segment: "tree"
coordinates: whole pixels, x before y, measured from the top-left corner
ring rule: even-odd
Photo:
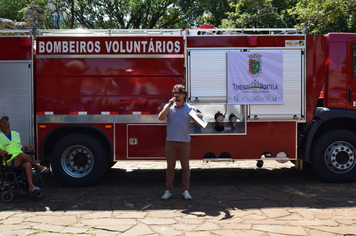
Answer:
[[[223,19],[227,18],[227,13],[231,11],[231,5],[229,4],[232,0],[203,0],[205,1],[200,1],[201,6],[204,11],[200,18],[195,20],[196,25],[197,24],[210,24],[216,26],[222,25],[221,24]]]
[[[346,1],[340,0],[310,0],[306,1],[304,0],[299,2],[292,9],[288,10],[289,14],[294,15],[298,22],[296,25],[298,27],[306,27],[309,33],[314,34],[320,34],[331,32],[355,32],[356,28],[356,0],[350,0]]]
[[[68,0],[64,1],[54,0],[55,2],[64,4],[60,7],[67,9],[65,24],[63,27],[72,28],[80,27],[92,29],[99,28],[127,29],[152,28],[180,28],[186,25],[199,16],[203,14],[204,10],[197,0],[143,0],[139,1],[135,0]]]
[[[57,0],[51,0],[52,4],[58,9],[66,9],[65,16],[66,16],[64,24],[60,27],[69,28],[75,28],[79,27],[92,29],[99,28],[127,29],[154,28],[185,28],[189,27],[191,23],[196,23],[200,24],[205,23],[219,25],[225,16],[225,13],[229,7],[228,0],[136,0],[67,0],[63,1]]]
[[[36,0],[32,1],[24,0],[15,1],[7,0],[0,0],[0,28],[9,29],[30,29],[35,30],[42,27],[40,23],[46,21],[46,14],[44,10],[47,6],[46,1],[42,0]]]
[[[14,22],[18,22],[22,21],[23,15],[23,14],[21,11],[29,2],[26,0],[12,1],[14,0],[1,0],[0,3],[0,18],[8,19],[14,21]]]
[[[230,3],[232,11],[228,12],[228,19],[223,21],[221,28],[278,28],[282,27],[287,28],[295,27],[306,30],[311,34],[321,34],[329,32],[354,32],[356,29],[356,0],[342,1],[344,0],[253,0],[242,0]]]
[[[39,22],[46,28],[66,28],[111,29],[177,28],[184,29],[190,27],[191,23],[198,24],[212,24],[221,28],[290,28],[295,27],[307,29],[309,33],[316,34],[324,33],[333,31],[338,32],[356,32],[356,0],[343,1],[339,0],[31,0],[0,0],[0,18],[6,18],[16,22],[22,21],[24,12],[30,3],[36,4],[45,11],[45,18]],[[65,21],[59,24],[59,16]]]
[[[239,0],[241,1],[231,2],[230,6],[233,11],[227,13],[228,19],[223,21],[221,27],[224,28],[286,28],[293,27],[297,23],[293,17],[288,14],[287,10],[290,6],[294,6],[299,0]]]

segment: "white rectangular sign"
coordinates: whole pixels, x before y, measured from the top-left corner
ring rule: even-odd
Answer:
[[[208,123],[204,118],[200,118],[197,116],[197,112],[196,112],[192,109],[189,113],[190,116],[196,121],[204,128],[206,127]]]
[[[270,52],[261,52],[255,51],[253,52],[227,52],[227,88],[228,104],[283,104],[283,52],[278,51]]]

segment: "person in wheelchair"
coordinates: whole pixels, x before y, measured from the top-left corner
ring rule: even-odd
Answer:
[[[32,179],[32,165],[43,174],[47,174],[51,171],[47,167],[40,165],[32,160],[31,157],[24,153],[23,151],[27,150],[35,152],[34,146],[29,145],[22,147],[19,133],[15,131],[10,130],[9,116],[3,116],[0,120],[0,131],[1,129],[0,138],[0,154],[3,158],[8,155],[12,155],[10,159],[3,161],[4,166],[5,165],[17,167],[21,166],[25,168],[25,172],[28,182],[29,189],[28,190],[29,192],[34,193],[40,191],[40,188],[34,185]]]

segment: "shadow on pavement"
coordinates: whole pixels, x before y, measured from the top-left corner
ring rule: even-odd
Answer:
[[[9,203],[0,203],[0,210],[45,211],[79,211],[83,210],[88,211],[125,211],[129,210],[136,211],[163,210],[179,210],[184,213],[200,216],[215,216],[223,214],[223,219],[228,219],[232,217],[229,212],[233,210],[259,209],[266,208],[297,208],[335,208],[347,206],[356,202],[356,183],[349,183],[337,184],[324,182],[318,178],[309,170],[301,172],[293,168],[267,169],[223,168],[199,169],[191,169],[191,194],[194,200],[188,201],[183,199],[180,193],[181,176],[180,171],[176,172],[176,184],[175,195],[167,201],[159,200],[164,191],[165,169],[136,169],[129,171],[122,169],[113,168],[95,186],[83,188],[68,188],[64,186],[54,177],[49,177],[45,179],[46,190],[42,197],[38,199],[32,196],[21,196],[15,193],[15,199]]]

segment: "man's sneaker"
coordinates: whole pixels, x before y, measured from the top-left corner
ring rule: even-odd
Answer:
[[[173,196],[173,192],[172,194],[169,190],[166,190],[165,193],[161,198],[162,200],[166,200]]]
[[[184,199],[189,200],[193,199],[192,198],[188,191],[189,190],[185,190],[182,194],[184,198]]]

